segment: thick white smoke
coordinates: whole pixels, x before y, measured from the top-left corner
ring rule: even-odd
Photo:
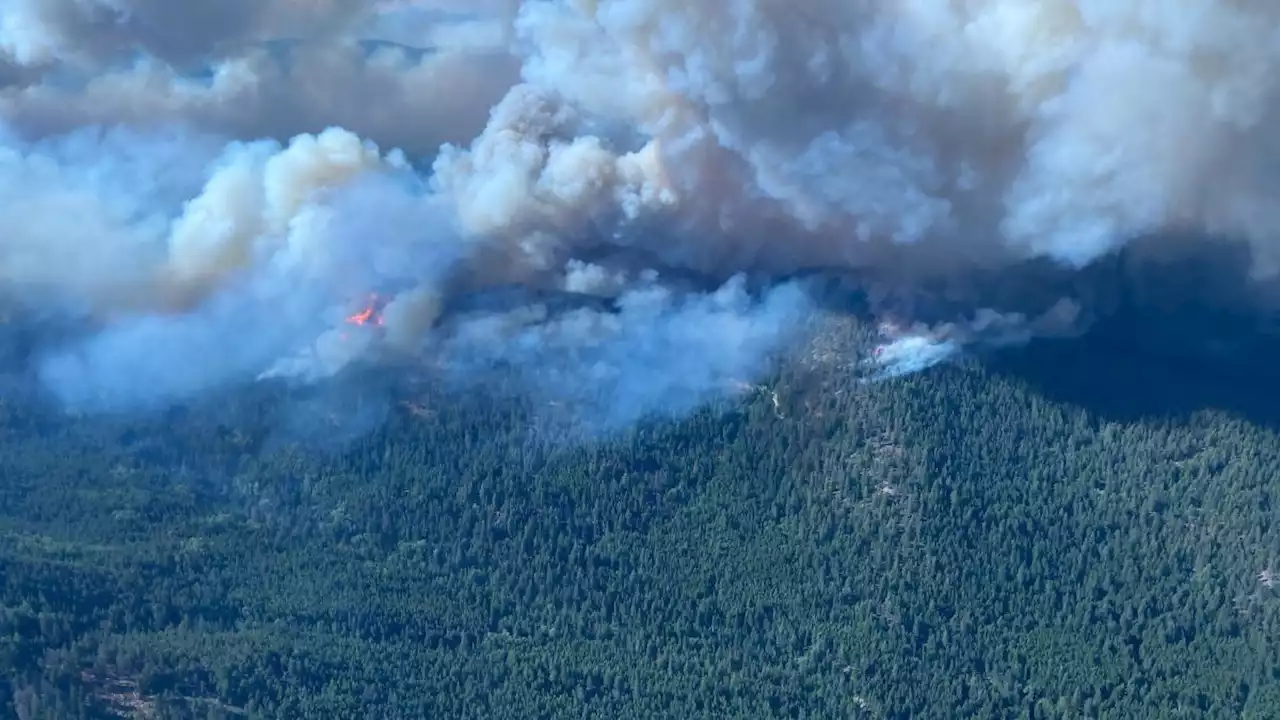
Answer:
[[[620,424],[657,410],[689,408],[743,376],[756,374],[803,329],[811,304],[792,282],[753,291],[740,273],[776,277],[818,268],[869,272],[896,291],[1039,260],[1082,269],[1141,235],[1175,231],[1225,235],[1250,243],[1257,277],[1274,275],[1280,255],[1270,189],[1280,150],[1273,138],[1280,78],[1280,6],[1263,0],[894,0],[725,0],[493,0],[488,3],[218,0],[4,0],[0,2],[0,114],[7,127],[0,158],[5,233],[0,244],[0,290],[15,303],[80,314],[95,330],[41,357],[40,375],[68,402],[92,407],[161,404],[253,377],[325,377],[358,359],[415,360],[471,376],[495,365],[510,365],[550,402],[575,401]],[[1078,316],[1070,299],[1029,314],[984,312],[946,327],[944,347],[1065,330]]]

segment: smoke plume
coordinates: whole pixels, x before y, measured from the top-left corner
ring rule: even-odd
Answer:
[[[34,352],[35,373],[65,404],[82,409],[158,408],[257,378],[317,382],[355,363],[409,364],[465,385],[500,372],[547,405],[571,405],[611,428],[657,413],[688,411],[762,373],[809,334],[825,308],[816,275],[851,277],[862,304],[893,329],[881,352],[881,376],[915,371],[963,349],[1080,333],[1118,301],[1111,271],[1185,256],[1187,236],[1212,254],[1245,253],[1248,303],[1266,303],[1280,263],[1273,185],[1280,78],[1280,6],[1264,0],[967,0],[731,0],[711,4],[660,0],[513,0],[380,3],[339,0],[5,0],[0,3],[0,212],[0,293],[11,317],[59,317],[69,329]]]

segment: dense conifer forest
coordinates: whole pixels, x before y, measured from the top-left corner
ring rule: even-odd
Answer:
[[[67,418],[11,400],[0,411],[0,706],[17,718],[913,718],[1272,718],[1280,715],[1280,517],[1280,437],[1255,388],[1078,344],[1038,345],[882,383],[861,384],[835,353],[789,365],[732,404],[589,442],[558,442],[546,435],[547,412],[519,402],[418,389],[396,401],[369,433],[296,438],[271,421],[284,399],[262,387],[220,402],[218,412],[194,408],[155,418]]]

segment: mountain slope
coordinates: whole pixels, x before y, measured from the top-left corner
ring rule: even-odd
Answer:
[[[584,445],[546,445],[534,431],[546,416],[514,403],[430,392],[395,410],[382,429],[327,453],[282,444],[262,424],[212,421],[198,409],[147,424],[100,419],[70,423],[9,407],[0,474],[0,666],[7,670],[2,692],[29,717],[64,717],[82,701],[99,709],[142,703],[170,717],[665,717],[1072,718],[1265,717],[1280,705],[1280,600],[1270,581],[1280,562],[1273,495],[1280,472],[1280,438],[1263,423],[1214,408],[1116,409],[1168,380],[1083,345],[1056,368],[1039,348],[874,385],[857,384],[834,354],[789,368],[733,409],[640,428],[625,437]],[[271,418],[276,398],[245,398],[244,418]],[[1068,390],[1086,386],[1112,401],[1102,407]]]

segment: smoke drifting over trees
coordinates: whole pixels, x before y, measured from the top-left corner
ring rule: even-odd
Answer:
[[[497,364],[512,368],[534,394],[590,408],[595,418],[622,425],[654,412],[688,409],[762,373],[804,338],[824,306],[813,275],[848,277],[868,310],[906,333],[888,375],[942,358],[951,348],[1079,333],[1188,251],[1221,262],[1230,294],[1198,282],[1196,293],[1266,311],[1280,257],[1272,179],[1280,66],[1280,6],[1265,1],[915,0],[910,2],[594,0],[382,3],[347,1],[8,0],[0,3],[0,188],[0,287],[11,317],[76,323],[76,330],[39,343],[31,358],[36,375],[67,405],[94,410],[164,406],[259,377],[325,378],[358,361],[418,362],[465,382]]]

